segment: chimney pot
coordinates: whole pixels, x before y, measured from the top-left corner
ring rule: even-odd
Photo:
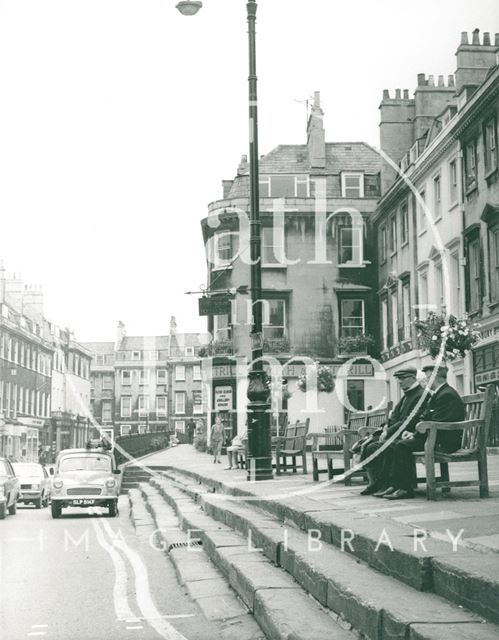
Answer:
[[[401,99],[401,89],[396,89],[395,92],[395,99]]]
[[[426,77],[424,73],[419,73],[417,76],[417,82],[418,86],[424,86],[426,83]]]
[[[454,75],[453,76],[452,74],[448,76],[448,85],[449,87],[453,87],[455,86]]]
[[[409,99],[409,91],[408,89],[404,89],[403,92],[403,98],[405,99]]]
[[[444,77],[443,75],[439,75],[438,78],[438,85],[439,87],[443,87],[445,86],[444,81]]]
[[[466,45],[470,44],[469,43],[468,37],[468,33],[466,32],[462,32],[461,35],[461,44]]]
[[[483,35],[483,45],[485,46],[489,46],[491,45],[490,36],[490,32],[484,32]]]
[[[480,45],[479,32],[480,30],[477,28],[473,30],[472,35],[472,44],[475,45]]]
[[[435,87],[434,81],[434,77],[433,75],[429,75],[428,78],[427,86]]]
[[[319,108],[320,108],[320,91],[314,91],[314,107]]]
[[[383,100],[389,100],[390,98],[390,94],[388,89],[384,89],[383,92]]]

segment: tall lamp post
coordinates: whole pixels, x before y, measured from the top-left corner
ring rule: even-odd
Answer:
[[[250,366],[247,396],[249,401],[247,406],[248,420],[247,424],[248,434],[249,461],[247,472],[247,479],[253,481],[273,479],[271,446],[269,390],[265,382],[266,378],[262,363],[263,347],[261,265],[261,251],[259,197],[258,136],[257,83],[256,66],[256,44],[255,29],[257,5],[256,0],[248,0],[246,4],[247,10],[249,57],[249,129],[250,133],[249,146],[250,172],[250,252],[251,260],[250,283],[252,310],[251,343],[252,361]],[[202,6],[202,2],[194,0],[181,0],[176,6],[181,13],[188,16],[196,14]]]

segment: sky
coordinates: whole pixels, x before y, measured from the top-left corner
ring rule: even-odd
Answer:
[[[26,283],[43,285],[46,316],[58,325],[71,327],[80,341],[113,340],[118,319],[124,321],[128,335],[163,335],[168,333],[170,316],[176,316],[178,332],[206,331],[206,319],[197,315],[197,296],[184,294],[206,284],[206,265],[200,224],[209,203],[222,197],[221,180],[234,178],[240,158],[248,149],[247,86],[248,66],[245,0],[206,0],[196,17],[183,17],[175,8],[176,0],[0,0],[0,255],[8,272],[20,272]],[[383,89],[415,89],[417,73],[447,75],[455,72],[455,54],[462,30],[499,32],[499,5],[496,0],[420,0],[416,3],[402,0],[306,0],[260,0],[257,17],[257,63],[259,106],[259,151],[263,155],[279,144],[306,143],[306,100],[320,90],[327,142],[363,140],[378,147],[379,105]]]

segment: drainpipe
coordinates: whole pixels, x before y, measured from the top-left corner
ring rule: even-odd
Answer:
[[[460,252],[461,258],[459,262],[460,268],[460,279],[461,285],[459,295],[459,308],[466,311],[466,266],[467,262],[466,247],[464,232],[466,228],[466,217],[464,203],[465,199],[464,158],[464,153],[461,140],[458,140],[458,151],[459,183],[460,187],[458,191],[459,202],[458,203],[461,216],[460,243]],[[474,389],[473,378],[472,354],[468,353],[465,357],[464,365],[465,381],[468,379],[467,389],[464,390],[471,393]]]

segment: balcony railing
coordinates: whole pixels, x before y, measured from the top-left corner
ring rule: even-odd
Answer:
[[[199,349],[199,357],[209,357],[217,355],[232,355],[234,351],[233,343],[231,339],[226,339],[222,340],[215,340]]]
[[[285,353],[290,353],[290,344],[288,339],[284,337],[280,338],[264,338],[263,345],[263,352],[272,354]]]

